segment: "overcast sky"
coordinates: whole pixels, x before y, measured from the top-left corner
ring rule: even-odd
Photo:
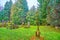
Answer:
[[[30,9],[34,4],[35,6],[36,8],[38,3],[37,0],[27,0],[29,8]]]
[[[38,4],[37,0],[27,0],[29,9],[30,9],[34,4],[36,8],[37,6],[37,2]],[[8,0],[0,0],[0,6],[4,6],[6,2],[6,1],[10,1]],[[17,0],[12,0],[13,2],[13,3]]]

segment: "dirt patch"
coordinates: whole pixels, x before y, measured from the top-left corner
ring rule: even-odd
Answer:
[[[32,36],[30,40],[44,40],[44,38],[43,37],[37,38],[36,36]]]

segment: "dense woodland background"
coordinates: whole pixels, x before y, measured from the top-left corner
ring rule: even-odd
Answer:
[[[17,25],[26,24],[27,24],[29,21],[31,25],[36,25],[36,17],[38,20],[40,25],[49,25],[56,26],[60,26],[60,21],[59,23],[60,19],[60,1],[58,0],[47,0],[49,1],[45,0],[38,0],[39,3],[37,8],[35,8],[34,4],[30,10],[28,10],[28,8],[26,0],[17,0],[15,4],[12,3],[12,0],[8,1],[10,2],[7,1],[3,9],[1,10],[0,11],[0,22],[1,24],[8,23],[9,22]],[[37,15],[39,16],[36,16]]]

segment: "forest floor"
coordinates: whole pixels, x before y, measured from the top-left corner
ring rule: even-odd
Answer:
[[[37,27],[35,26],[31,26],[30,28],[26,28],[22,27],[17,29],[12,29],[12,30],[4,28],[0,28],[0,40],[30,40],[33,35],[34,37],[36,30]],[[46,26],[40,26],[40,28],[41,36],[44,37],[44,40],[60,40],[60,29],[55,29],[54,27]]]

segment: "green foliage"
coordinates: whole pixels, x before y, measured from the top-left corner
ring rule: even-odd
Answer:
[[[11,13],[11,19],[13,23],[17,24],[21,24],[23,20],[23,22],[25,22],[26,14],[28,10],[27,4],[26,0],[17,0],[17,2],[12,6]]]
[[[60,22],[60,10],[59,12],[60,8],[58,7],[60,7],[59,3],[60,4],[59,2],[58,4],[58,0],[55,0],[52,6],[50,5],[51,6],[49,10],[48,8],[48,13],[47,17],[48,21],[47,19],[48,23],[49,24],[50,24],[54,26],[59,26],[60,24],[59,20]],[[51,0],[51,2],[52,2],[52,1]]]
[[[36,24],[35,20],[35,16],[36,12],[35,6],[33,6],[28,12],[26,17],[26,21],[29,22],[30,22],[31,26],[32,25]]]
[[[6,28],[9,29],[16,29],[20,27],[11,22],[7,22],[6,24]]]
[[[38,0],[39,4],[39,9],[38,7],[39,12],[39,16],[40,18],[39,19],[41,24],[42,24],[46,23],[47,11],[47,7],[50,1],[51,0],[46,1],[48,0]]]
[[[2,21],[3,15],[2,16],[3,12],[1,10],[0,13],[0,23]]]
[[[7,27],[6,22],[2,22],[1,24],[0,22],[0,27],[6,27],[6,25]]]
[[[55,25],[60,25],[59,20],[60,20],[59,17],[60,17],[59,12],[58,9],[59,11],[59,7],[57,7],[60,3],[59,4],[60,1],[58,0],[38,0],[39,4],[40,2],[39,9],[40,13],[39,11],[40,20],[40,24],[41,22],[43,24],[48,22],[48,24]],[[58,13],[56,13],[57,11]]]
[[[12,4],[12,0],[8,1],[10,2],[6,2],[4,9],[4,20],[10,20],[10,13]]]
[[[10,12],[12,4],[12,0],[8,1],[10,2],[7,1],[5,5],[3,10],[1,10],[0,15],[0,21],[4,20],[5,21],[11,20],[10,19]]]

